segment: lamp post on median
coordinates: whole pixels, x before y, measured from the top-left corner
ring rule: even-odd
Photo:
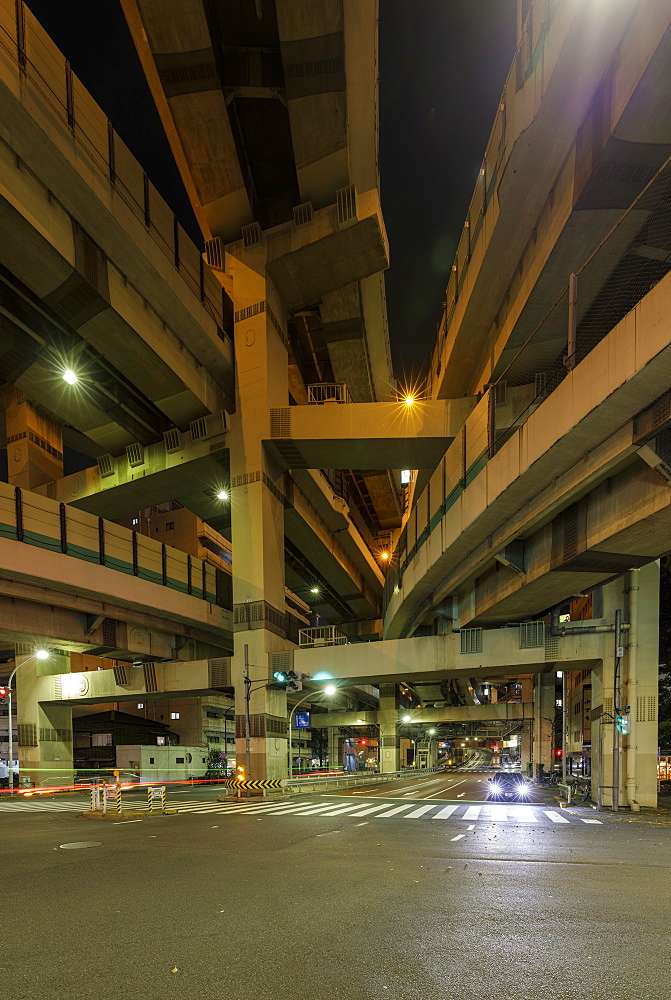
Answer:
[[[15,666],[10,675],[7,687],[8,691],[8,761],[9,768],[8,779],[8,788],[13,791],[14,783],[13,754],[13,742],[12,701],[12,683],[16,673],[21,666],[33,659],[38,659],[42,660],[48,658],[49,654],[47,650],[37,650],[35,653],[23,660]]]

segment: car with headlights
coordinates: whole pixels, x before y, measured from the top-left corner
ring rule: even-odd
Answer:
[[[524,776],[518,773],[505,772],[499,773],[488,779],[488,799],[503,801],[518,801],[528,799],[531,789],[530,785]]]

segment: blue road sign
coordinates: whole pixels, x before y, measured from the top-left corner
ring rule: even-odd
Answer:
[[[310,724],[310,712],[296,712],[294,718],[294,722],[295,728],[309,728]]]

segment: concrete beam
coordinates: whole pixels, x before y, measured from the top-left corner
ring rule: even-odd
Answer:
[[[423,708],[410,711],[411,721],[408,725],[419,724],[464,723],[480,721],[503,722],[513,722],[534,719],[534,703],[501,703],[492,705],[448,707],[438,709],[432,708]],[[310,713],[310,728],[339,727],[355,727],[361,719],[365,725],[378,724],[379,713],[375,711],[367,712],[350,712]]]
[[[586,669],[612,653],[612,636],[608,633],[589,633],[561,638],[548,643],[546,647],[520,648],[519,629],[484,629],[481,636],[482,651],[473,653],[461,653],[461,635],[430,636],[310,649],[300,648],[294,651],[294,669],[313,675],[322,673],[335,680],[353,683],[368,683],[380,681],[407,681],[474,677],[493,678],[501,674],[546,672],[555,662],[563,669]]]
[[[139,455],[110,457],[103,476],[99,465],[88,468],[57,481],[49,486],[49,497],[104,517],[117,518],[137,510],[164,502],[166,498],[175,499],[214,527],[222,516],[222,501],[215,495],[223,488],[230,489],[230,480],[227,442],[227,414],[221,411],[194,423],[189,432],[171,431],[169,438],[140,450]],[[47,496],[47,486],[35,490]]]
[[[448,446],[460,430],[476,402],[475,396],[461,399],[422,400],[409,407],[403,402],[360,403],[285,407],[280,412],[284,428],[279,429],[280,411],[274,411],[275,420],[270,422],[278,427],[269,444],[282,460],[293,468],[343,468],[369,470],[374,469],[435,468]]]
[[[158,699],[164,697],[190,697],[222,693],[221,676],[207,659],[188,662],[177,661],[153,664],[152,685],[147,688],[145,672],[141,666],[124,665],[125,684],[116,683],[120,673],[112,669],[58,674],[37,679],[38,686],[37,698],[40,703],[61,702],[71,705],[86,705],[103,703]]]

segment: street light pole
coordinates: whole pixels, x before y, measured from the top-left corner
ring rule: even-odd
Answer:
[[[33,659],[44,659],[48,657],[48,651],[40,650],[16,665],[9,676],[8,687],[8,761],[9,768],[8,779],[8,789],[13,791],[14,783],[13,756],[13,733],[12,710],[12,683],[16,673],[21,666]]]
[[[292,747],[292,722],[295,711],[299,706],[310,699],[314,700],[317,694],[322,693],[329,695],[335,693],[335,688],[331,691],[329,686],[322,692],[310,692],[292,706],[289,716],[288,735],[288,775],[290,780],[293,776]]]

